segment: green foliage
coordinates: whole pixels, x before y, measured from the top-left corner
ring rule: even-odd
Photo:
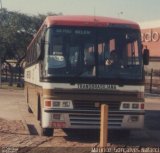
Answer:
[[[21,58],[25,55],[25,53],[27,46],[30,42],[32,40],[33,36],[39,28],[41,25],[45,17],[45,15],[31,16],[24,14],[18,12],[8,11],[5,9],[3,9],[0,13],[0,56],[1,57],[5,59],[17,59],[17,60]]]
[[[1,10],[0,11],[0,60],[2,60],[2,64],[7,64],[9,69],[10,74],[10,80],[9,84],[12,85],[13,83],[13,74],[18,72],[14,72],[14,70],[18,70],[19,76],[19,83],[21,75],[23,67],[22,69],[21,61],[24,59],[27,47],[33,38],[34,35],[40,27],[46,16],[51,15],[58,15],[54,13],[49,13],[48,15],[44,15],[40,14],[36,16],[30,16],[22,13],[10,11],[6,10],[8,9],[3,9]],[[15,66],[14,66],[6,60],[13,59],[17,61]],[[63,14],[58,14],[61,15]]]

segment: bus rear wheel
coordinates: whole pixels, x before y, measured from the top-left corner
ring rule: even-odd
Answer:
[[[50,137],[53,136],[54,132],[54,129],[50,128],[41,128],[41,136],[46,136]]]

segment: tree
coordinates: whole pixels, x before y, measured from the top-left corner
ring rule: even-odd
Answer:
[[[15,67],[19,72],[19,77],[22,69],[22,64],[21,64],[24,59],[26,52],[27,47],[33,38],[34,35],[39,28],[46,17],[46,16],[51,15],[62,15],[62,13],[57,14],[55,13],[49,13],[46,15],[40,14],[36,16],[30,16],[22,13],[11,11],[6,10],[8,9],[2,9],[0,13],[0,58],[2,62],[7,64],[11,75],[10,84],[11,86],[13,82],[13,77],[14,69],[12,65],[8,62],[6,61],[9,59],[13,59],[17,61],[17,63]]]
[[[11,76],[10,85],[12,85],[13,75],[13,66],[6,60],[11,59],[17,60],[16,68],[21,69],[21,63],[25,56],[27,45],[29,44],[37,30],[38,30],[43,21],[46,15],[30,16],[18,12],[8,11],[5,9],[3,9],[0,14],[0,55],[2,62],[7,64],[12,77]]]

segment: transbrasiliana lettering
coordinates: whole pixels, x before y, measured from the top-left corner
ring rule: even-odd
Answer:
[[[99,90],[103,90],[110,89],[115,90],[116,89],[116,85],[112,85],[98,84],[78,84],[78,88],[81,89],[86,89]]]

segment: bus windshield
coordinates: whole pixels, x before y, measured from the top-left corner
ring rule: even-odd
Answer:
[[[83,78],[88,77],[92,78],[121,79],[142,79],[142,56],[141,49],[140,34],[138,30],[128,28],[112,27],[102,28],[64,27],[59,26],[50,28],[50,34],[48,54],[46,57],[48,62],[47,67],[47,76],[64,77],[79,77]]]

